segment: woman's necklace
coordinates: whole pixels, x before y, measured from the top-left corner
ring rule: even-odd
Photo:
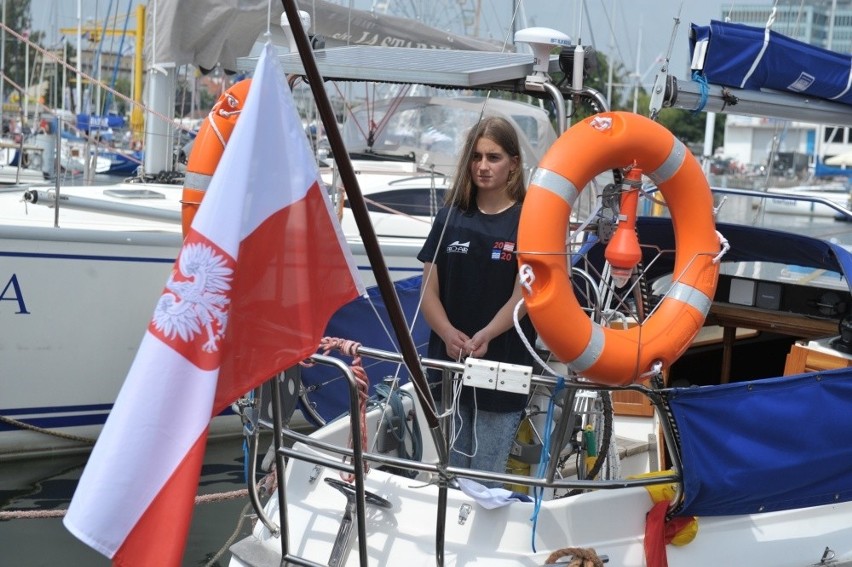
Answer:
[[[516,204],[513,200],[506,206],[496,211],[492,212],[487,212],[483,210],[479,205],[478,207],[479,211],[483,214],[488,215],[495,215],[504,212],[509,209]]]

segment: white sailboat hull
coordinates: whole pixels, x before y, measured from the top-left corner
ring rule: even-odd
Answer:
[[[49,453],[86,450],[97,435],[126,376],[182,242],[179,224],[62,208],[59,227],[54,226],[54,208],[21,202],[22,190],[0,192],[0,352],[3,379],[0,383],[0,459],[28,457]],[[60,195],[94,198],[116,203],[102,193],[106,190],[151,190],[165,198],[142,201],[143,206],[178,212],[181,186],[123,184],[118,186],[64,187]],[[381,241],[391,278],[400,279],[421,273],[423,265],[415,258],[423,240],[399,238]],[[366,285],[375,284],[361,239],[351,236],[349,242]],[[231,415],[214,419],[211,434],[240,432],[240,418]],[[31,431],[12,419],[40,429]]]
[[[534,504],[520,502],[492,510],[484,508],[458,490],[449,490],[444,566],[541,566],[552,552],[569,548],[592,549],[611,566],[645,567],[645,518],[653,503],[645,488],[633,487],[592,492],[543,502],[539,511],[537,525],[533,525]],[[852,565],[852,503],[761,514],[698,518],[698,532],[694,540],[683,546],[667,545],[666,549],[669,567],[717,567],[721,565],[780,567],[817,566],[827,553],[836,561],[826,565]],[[390,511],[367,505],[368,565],[435,566],[438,488],[432,484],[373,470],[366,476],[365,489],[387,499],[392,505]],[[343,516],[346,500],[339,492],[321,480],[325,477],[338,478],[337,472],[324,468],[318,476],[313,464],[291,460],[287,475],[290,554],[322,564],[327,564]],[[233,546],[230,567],[259,567],[258,557],[281,559],[281,541],[258,522],[252,536]],[[274,496],[264,508],[268,518],[278,521],[278,501]],[[358,566],[359,559],[356,547],[341,565]],[[471,507],[464,523],[459,521],[464,507]]]
[[[850,205],[850,195],[848,187],[812,186],[778,189],[769,189],[770,196],[764,201],[766,213],[795,215],[805,217],[836,217],[841,213],[838,209],[825,203],[829,202],[844,209],[848,209]],[[794,199],[789,196],[802,195],[805,199]]]

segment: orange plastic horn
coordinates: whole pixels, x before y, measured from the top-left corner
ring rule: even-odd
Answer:
[[[641,181],[642,171],[635,167],[627,173],[626,178],[628,188],[623,192],[621,197],[619,221],[614,235],[608,244],[605,251],[605,257],[612,267],[612,275],[615,285],[620,288],[626,285],[634,269],[642,257],[636,230],[636,216],[639,192],[637,188]]]

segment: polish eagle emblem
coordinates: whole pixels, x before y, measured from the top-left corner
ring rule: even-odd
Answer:
[[[169,340],[178,340],[188,343],[203,333],[204,339],[201,348],[208,353],[216,352],[224,336],[227,323],[230,285],[233,271],[228,265],[227,259],[208,245],[201,243],[192,243],[184,246],[178,259],[176,269],[172,273],[156,306],[152,322],[153,327]]]

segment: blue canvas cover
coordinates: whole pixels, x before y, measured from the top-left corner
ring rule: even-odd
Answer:
[[[683,465],[685,501],[677,514],[710,516],[754,513],[833,503],[852,498],[852,442],[848,439],[852,426],[852,368],[833,371],[711,386],[670,389],[670,411],[679,434]],[[848,284],[852,272],[852,254],[837,244],[794,233],[718,222],[717,228],[732,245],[723,262],[764,261],[833,271],[845,275]],[[668,250],[676,248],[670,219],[641,217],[637,221],[637,230],[645,257],[647,275],[650,280],[671,272],[674,263],[671,255],[659,257],[652,263],[657,248]],[[596,246],[588,255],[594,264],[602,265],[604,246]]]
[[[672,389],[670,396],[670,408],[679,433],[682,452],[685,500],[677,515],[717,516],[758,513],[837,503],[852,500],[852,368],[755,381],[711,386]]]
[[[830,166],[818,160],[815,165],[814,176],[817,177],[835,177],[844,176],[852,178],[852,167],[840,167]]]
[[[691,25],[690,48],[693,69],[703,73],[709,83],[751,90],[764,88],[813,96],[844,103],[852,103],[850,76],[852,69],[852,57],[802,42],[783,35],[769,29],[712,20],[709,26]]]
[[[82,113],[77,115],[77,128],[85,132],[105,130],[112,128],[116,129],[123,128],[126,122],[124,117],[116,114],[96,115]]]
[[[333,316],[326,328],[325,336],[354,340],[366,347],[400,352],[385,306],[378,288],[374,286],[367,289],[369,298],[359,298],[341,307]],[[349,390],[347,382],[336,368],[321,365],[302,369],[301,379],[304,385],[312,390],[308,399],[314,404],[314,408],[327,422],[349,411]],[[415,321],[414,317],[419,301],[422,276],[417,276],[394,282],[398,297],[420,356],[425,356],[430,329],[421,313]],[[403,365],[398,373],[398,364],[364,358],[364,366],[371,384],[369,395],[375,395],[375,385],[385,377],[399,375],[402,383],[408,382],[410,376]],[[341,356],[343,360],[350,362],[352,358]]]

